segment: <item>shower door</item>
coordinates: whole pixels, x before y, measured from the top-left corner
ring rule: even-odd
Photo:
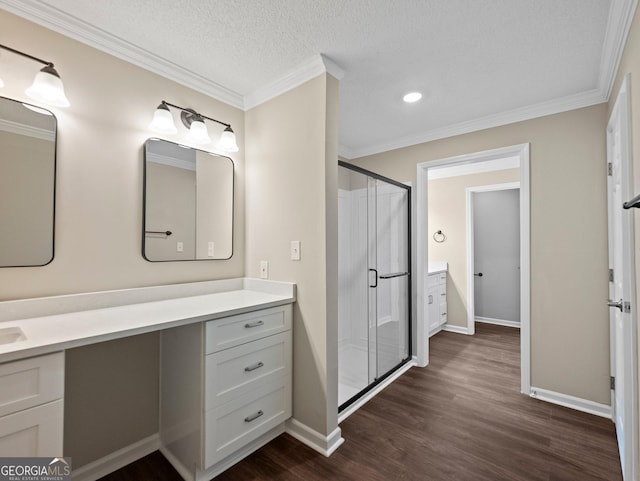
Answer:
[[[339,319],[340,344],[339,355],[339,409],[345,408],[410,359],[410,187],[340,161],[339,236],[339,262],[340,266]]]

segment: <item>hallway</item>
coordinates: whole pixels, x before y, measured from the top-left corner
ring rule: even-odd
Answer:
[[[621,481],[621,477],[613,422],[609,420],[529,398],[519,393],[519,330],[477,323],[475,337],[443,332],[431,338],[430,365],[425,369],[413,368],[341,424],[345,443],[329,458],[325,458],[287,435],[281,436],[221,475],[215,480],[236,481],[259,480],[285,480],[450,481]],[[140,461],[103,479],[109,481],[155,479],[180,480],[162,469],[173,470],[167,463],[161,463]],[[162,458],[157,452],[150,457]]]

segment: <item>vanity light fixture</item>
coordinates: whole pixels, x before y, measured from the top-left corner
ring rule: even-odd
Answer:
[[[181,118],[182,122],[189,130],[186,138],[190,141],[196,144],[207,144],[211,142],[204,119],[215,122],[224,126],[225,128],[216,146],[218,148],[230,152],[237,152],[239,149],[231,125],[201,114],[192,109],[178,106],[170,103],[163,100],[156,110],[151,123],[148,128],[155,132],[166,134],[175,134],[177,130],[172,116],[169,107],[172,107],[181,111]]]
[[[41,59],[9,47],[0,44],[0,48],[43,64],[44,66],[36,75],[32,84],[25,92],[32,99],[57,107],[68,107],[70,104],[65,94],[63,84],[58,73],[54,67],[53,63]]]

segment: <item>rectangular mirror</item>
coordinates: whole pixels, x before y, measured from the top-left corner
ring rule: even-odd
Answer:
[[[42,266],[52,262],[54,254],[55,177],[56,167],[56,143],[57,121],[51,111],[0,96],[0,267],[17,267]]]
[[[230,158],[199,150],[163,140],[151,138],[145,144],[144,180],[143,235],[142,253],[146,260],[154,262],[168,261],[230,259],[233,253],[234,165]]]

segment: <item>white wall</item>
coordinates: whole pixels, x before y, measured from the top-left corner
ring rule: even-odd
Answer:
[[[269,275],[270,279],[291,281],[297,283],[297,301],[294,306],[293,331],[294,342],[293,418],[318,432],[327,435],[337,427],[338,247],[337,128],[338,82],[331,76],[323,74],[246,112],[247,207],[246,212],[246,273],[252,277],[259,277],[260,260],[269,261]],[[290,243],[293,239],[301,241],[301,261],[290,260]]]

